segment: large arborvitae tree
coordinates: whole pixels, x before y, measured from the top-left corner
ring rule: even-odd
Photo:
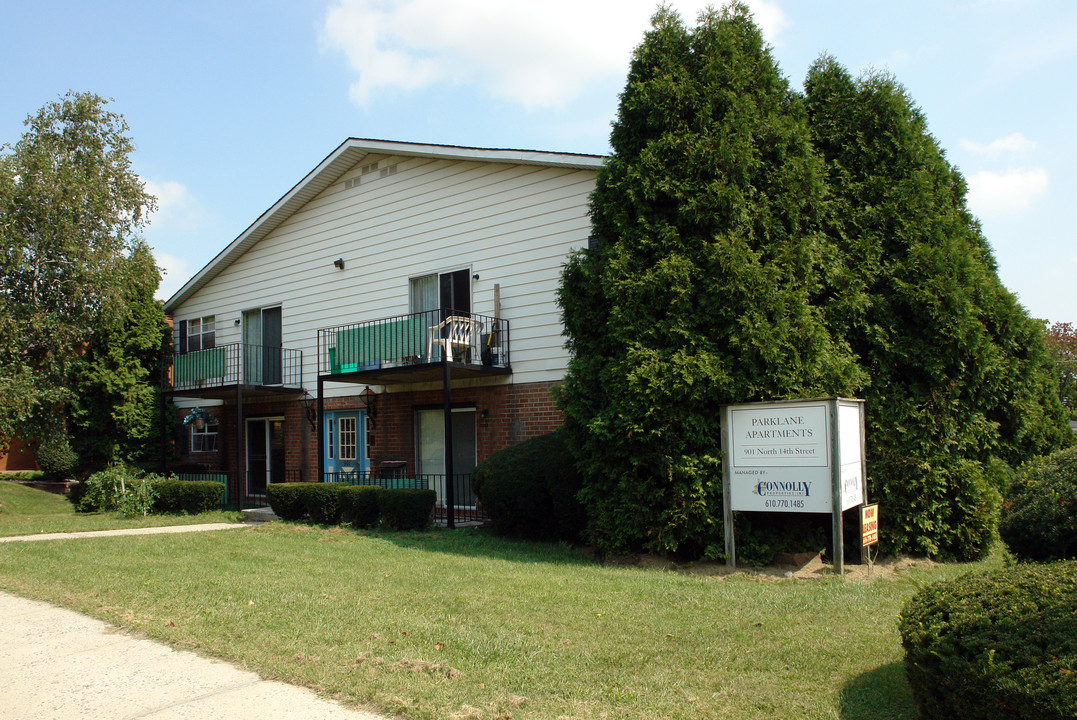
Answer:
[[[720,547],[722,510],[718,406],[723,403],[853,392],[862,376],[845,345],[832,341],[815,300],[824,287],[821,266],[831,255],[816,225],[824,193],[822,167],[811,147],[802,104],[781,75],[746,7],[736,2],[720,12],[708,11],[691,31],[672,10],[660,9],[634,57],[611,137],[613,153],[600,173],[591,201],[592,249],[571,257],[558,294],[572,358],[560,396],[570,443],[584,477],[581,498],[589,511],[591,536],[600,549],[698,552]]]
[[[806,83],[807,105],[814,142],[825,161],[830,192],[825,225],[839,252],[828,276],[827,319],[833,333],[847,339],[871,379],[863,395],[867,399],[869,495],[884,504],[888,518],[885,546],[888,550],[970,558],[986,553],[994,533],[1004,469],[1000,461],[1014,465],[1031,454],[1056,448],[1063,439],[1062,415],[1040,330],[1000,282],[989,245],[965,205],[966,183],[927,131],[925,119],[899,84],[889,75],[870,73],[856,82],[834,59],[824,56],[811,67]]]

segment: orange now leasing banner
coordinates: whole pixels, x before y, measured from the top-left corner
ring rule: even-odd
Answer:
[[[862,505],[861,510],[862,545],[866,546],[878,542],[878,504]]]

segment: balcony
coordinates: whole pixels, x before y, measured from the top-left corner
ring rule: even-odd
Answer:
[[[444,308],[436,310],[322,329],[318,331],[318,375],[336,380],[382,385],[406,382],[441,381],[443,360],[448,360],[454,378],[512,373],[509,358],[509,326],[507,320]]]
[[[299,392],[302,386],[302,352],[297,350],[239,343],[234,343],[174,356],[171,376],[173,395],[209,398],[227,397],[238,387],[260,394]]]

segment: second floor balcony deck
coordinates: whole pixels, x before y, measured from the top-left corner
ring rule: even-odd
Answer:
[[[454,377],[472,377],[511,373],[509,353],[509,326],[507,320],[444,308],[435,310],[327,328],[318,331],[318,375],[379,385],[440,380],[443,372],[442,361],[448,360]]]
[[[300,392],[302,387],[302,351],[284,348],[240,343],[232,343],[207,349],[174,355],[171,374],[173,395],[208,398],[228,397],[238,386],[257,394]]]

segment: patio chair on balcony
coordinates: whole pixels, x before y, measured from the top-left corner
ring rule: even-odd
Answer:
[[[427,357],[433,359],[432,349],[435,344],[441,348],[441,357],[447,357],[452,359],[458,350],[466,354],[474,346],[474,340],[481,331],[483,326],[481,322],[469,317],[453,315],[448,317],[440,323],[429,327],[429,332],[427,348]]]

